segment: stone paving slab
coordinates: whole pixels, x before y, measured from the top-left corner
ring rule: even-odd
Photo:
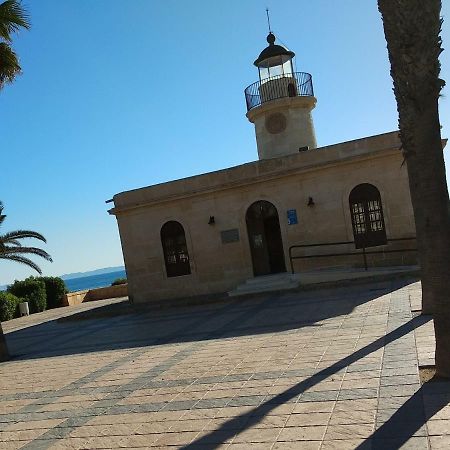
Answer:
[[[238,299],[222,303],[72,322],[57,322],[58,315],[53,311],[50,318],[22,318],[20,327],[7,327],[7,340],[14,358],[0,366],[0,449],[134,448],[233,449],[429,449],[450,448],[450,385],[444,382],[420,385],[418,367],[422,358],[434,358],[430,321],[411,312],[417,309],[420,298],[420,283],[397,280],[313,291],[272,294],[246,300]]]

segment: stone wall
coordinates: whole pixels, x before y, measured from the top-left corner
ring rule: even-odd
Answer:
[[[113,298],[124,297],[128,296],[128,284],[123,284],[121,285],[111,286],[100,288],[88,290],[84,290],[75,292],[67,293],[64,298],[63,306],[70,306],[80,304],[84,302],[91,301]]]
[[[177,297],[184,297],[229,291],[245,280],[253,276],[253,269],[245,217],[248,206],[259,200],[268,200],[278,210],[286,267],[289,271],[288,249],[292,245],[354,240],[348,200],[351,190],[358,184],[371,183],[380,191],[388,239],[416,236],[406,168],[400,151],[397,132],[319,149],[307,151],[302,154],[247,164],[226,170],[119,194],[114,197],[115,207],[111,212],[117,216],[128,278],[130,298],[135,302],[148,302]],[[191,275],[167,278],[160,236],[161,225],[170,220],[179,221],[184,228],[190,260]],[[295,262],[296,272],[315,268],[361,265],[361,258],[346,259],[338,257]],[[416,262],[412,253],[406,256],[402,254],[373,256],[369,258],[370,265],[387,265]],[[221,232],[232,229],[238,230],[240,240],[230,243],[222,243]],[[288,225],[287,212],[296,208],[299,224]],[[313,198],[315,206],[307,206],[309,197]],[[216,219],[213,225],[207,224],[211,215]]]

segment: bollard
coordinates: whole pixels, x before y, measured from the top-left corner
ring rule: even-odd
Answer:
[[[27,316],[30,314],[29,311],[29,306],[28,302],[21,302],[23,303],[19,303],[19,308],[20,316]]]

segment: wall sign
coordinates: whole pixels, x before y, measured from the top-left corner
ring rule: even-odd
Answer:
[[[288,225],[291,225],[298,224],[297,212],[296,209],[289,209],[291,210],[287,210],[287,213]]]
[[[239,230],[237,229],[229,229],[231,230],[227,230],[221,231],[221,239],[223,244],[237,242],[239,241]]]

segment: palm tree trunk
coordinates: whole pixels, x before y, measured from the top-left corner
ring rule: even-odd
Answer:
[[[1,324],[0,325],[0,362],[4,361],[9,359],[9,354],[6,342],[5,336],[4,336]]]
[[[399,116],[400,136],[408,170],[410,190],[415,219],[422,283],[422,313],[433,313],[436,338],[436,370],[438,376],[450,377],[450,295],[448,288],[450,277],[450,219],[448,211],[449,198],[446,181],[438,111],[438,98],[444,83],[439,77],[440,70],[439,55],[442,51],[440,37],[441,21],[440,16],[441,0],[378,0],[378,6],[382,16]]]

